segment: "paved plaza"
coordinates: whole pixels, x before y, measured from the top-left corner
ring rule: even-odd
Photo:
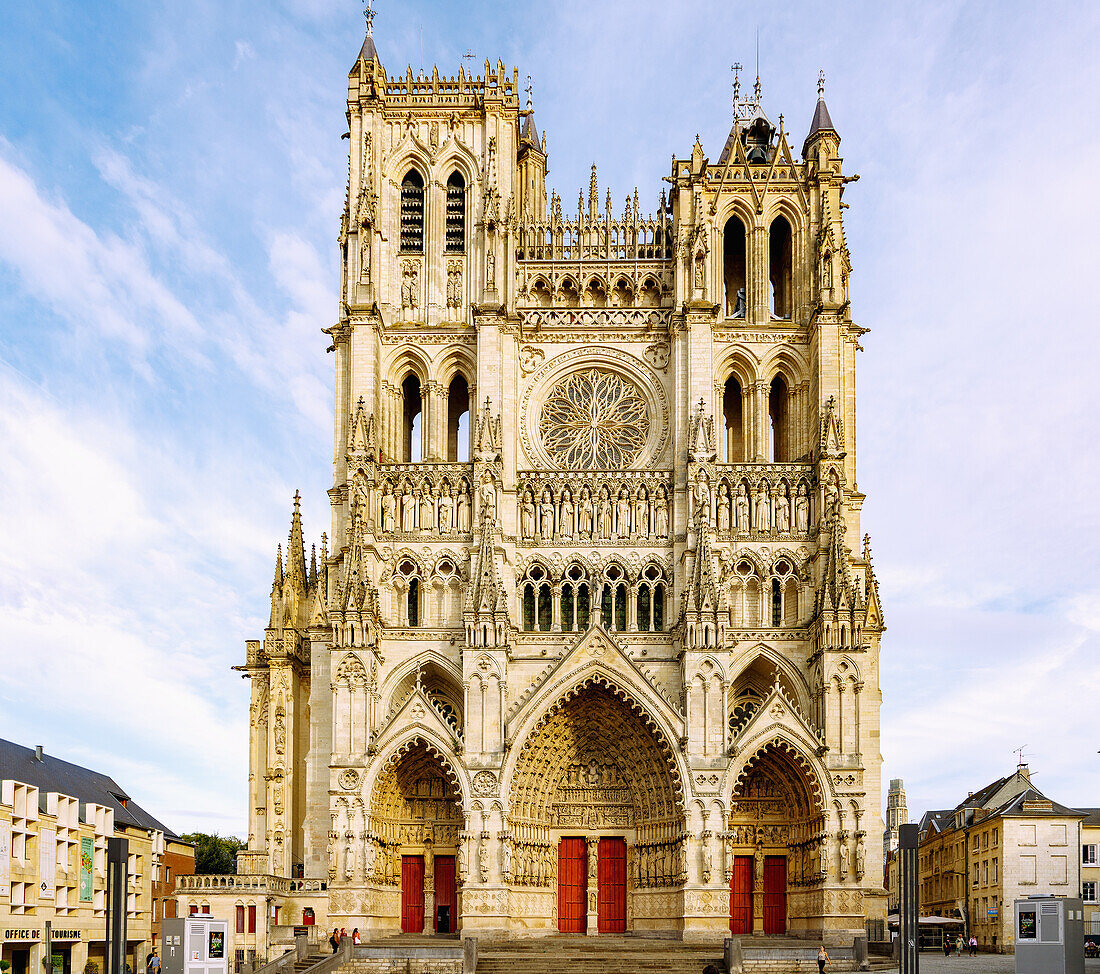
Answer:
[[[945,957],[940,953],[933,954],[924,952],[920,956],[919,968],[921,974],[960,974],[965,971],[974,974],[1015,974],[1015,955],[980,954],[972,958],[965,956],[959,957],[953,956]],[[1100,959],[1085,959],[1085,972],[1100,972]]]

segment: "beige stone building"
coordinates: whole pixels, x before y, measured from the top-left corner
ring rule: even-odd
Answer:
[[[973,933],[982,949],[1003,952],[1013,949],[1012,906],[1015,899],[1033,895],[1077,896],[1081,886],[1082,812],[1052,802],[1031,783],[1028,767],[1022,763],[1014,774],[991,783],[951,810],[925,812],[920,824],[920,913],[964,919],[968,936]]]
[[[146,812],[110,777],[56,758],[42,750],[0,740],[0,931],[3,959],[11,965],[9,974],[41,974],[46,956],[46,925],[50,923],[52,969],[58,974],[82,974],[90,960],[101,974],[105,971],[106,873],[107,840],[115,836],[128,840],[127,933],[127,961],[135,971],[144,970],[145,957],[155,943],[163,917],[176,915],[168,884],[194,869],[194,849]]]
[[[1081,897],[1084,902],[1086,932],[1100,944],[1100,808],[1085,808],[1080,811],[1087,816],[1081,823]]]
[[[637,931],[689,936],[785,931],[844,940],[886,911],[881,869],[866,858],[881,836],[879,643],[883,625],[856,480],[855,357],[866,329],[852,320],[842,200],[848,177],[821,87],[800,157],[765,112],[760,90],[735,92],[736,114],[727,139],[708,155],[699,141],[676,155],[653,214],[645,215],[637,191],[620,204],[600,196],[596,169],[575,207],[546,188],[548,150],[516,71],[486,62],[481,74],[387,75],[369,34],[348,76],[349,178],[340,236],[342,303],[330,332],[336,382],[331,534],[307,553],[296,503],[287,550],[277,558],[269,627],[240,668],[251,683],[248,851],[240,856],[241,872],[264,878],[273,906],[284,901],[274,884],[302,877],[328,924],[370,932],[443,929],[486,934]]]

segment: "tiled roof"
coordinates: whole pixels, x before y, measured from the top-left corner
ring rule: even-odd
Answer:
[[[109,776],[62,760],[44,752],[39,760],[35,749],[0,739],[0,779],[11,779],[38,788],[40,792],[55,792],[75,798],[82,802],[93,803],[113,810],[116,826],[126,826],[163,832],[166,837],[175,839],[179,837],[132,800],[127,793]]]

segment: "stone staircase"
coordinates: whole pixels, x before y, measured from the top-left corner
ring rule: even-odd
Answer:
[[[332,950],[327,950],[311,953],[306,957],[295,961],[292,969],[295,974],[302,974],[322,961],[331,958],[332,954]]]
[[[665,974],[701,974],[708,965],[725,974],[722,942],[696,944],[664,939],[602,935],[595,937],[551,936],[540,938],[501,942],[483,941],[478,944],[477,974],[635,974],[639,972],[661,972]]]

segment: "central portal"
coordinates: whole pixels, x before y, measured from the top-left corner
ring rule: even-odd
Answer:
[[[528,902],[539,905],[540,915],[525,922],[565,933],[588,934],[651,930],[676,931],[679,919],[669,915],[667,893],[682,886],[684,820],[670,748],[636,704],[628,703],[616,690],[605,685],[588,685],[555,704],[528,738],[517,760],[512,782],[509,830],[515,844],[512,883],[532,890]]]

